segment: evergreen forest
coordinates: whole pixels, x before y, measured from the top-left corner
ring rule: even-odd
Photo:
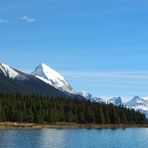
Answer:
[[[147,121],[144,114],[142,114],[133,110],[122,107],[122,106],[118,107],[113,105],[114,104],[109,104],[93,102],[88,100],[75,98],[75,99],[60,97],[52,98],[54,97],[44,97],[37,95],[24,95],[16,93],[12,93],[2,92],[0,94],[0,122],[11,121],[9,122],[13,122],[46,123],[67,122],[71,122],[84,124],[88,123],[101,124],[143,124],[147,123]]]

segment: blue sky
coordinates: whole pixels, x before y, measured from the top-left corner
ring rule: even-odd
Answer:
[[[40,0],[33,1],[27,0],[22,0],[4,1],[0,0],[0,60],[5,63],[22,70],[26,72],[30,72],[40,63],[45,63],[64,75],[71,85],[78,91],[87,90],[93,94],[100,97],[109,98],[113,96],[121,96],[125,99],[129,98],[135,95],[144,96],[148,96],[148,32],[148,0],[123,0],[113,0],[115,1],[106,0],[102,1],[98,0]]]

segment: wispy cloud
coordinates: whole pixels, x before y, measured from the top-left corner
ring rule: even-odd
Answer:
[[[0,23],[8,23],[8,21],[3,19],[0,19]]]
[[[28,16],[24,16],[20,18],[22,21],[29,23],[33,23],[37,20],[36,19]]]
[[[70,76],[74,78],[87,77],[102,78],[128,78],[133,79],[131,78],[136,79],[148,79],[148,72],[63,72],[64,75]]]

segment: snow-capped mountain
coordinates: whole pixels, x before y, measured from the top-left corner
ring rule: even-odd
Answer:
[[[125,106],[128,108],[131,108],[135,110],[145,114],[147,119],[148,117],[148,98],[141,98],[138,96],[134,96],[136,97],[132,97],[134,98],[132,99],[126,103],[125,102]]]
[[[75,92],[69,84],[65,81],[64,77],[51,68],[44,64],[40,64],[39,67],[38,65],[32,74],[27,74],[9,66],[5,64],[1,63],[0,64],[0,91],[16,92],[26,94],[38,94],[42,95],[59,96],[66,96],[74,98],[75,97],[85,98],[92,101],[99,102],[105,102],[102,98],[96,97],[86,91],[80,92]],[[147,119],[148,117],[148,97],[142,98],[135,96],[134,98],[129,101],[125,103],[123,103],[121,97],[115,97],[107,101],[107,103],[111,103],[117,106],[121,106],[122,105],[125,107],[130,108],[145,114]]]
[[[28,79],[27,75],[26,75],[23,73],[3,63],[0,63],[0,73],[10,78],[20,80],[24,80]]]
[[[66,82],[63,76],[56,72],[56,71],[45,64],[41,64],[39,65],[38,65],[32,73],[32,75],[33,75],[46,83],[62,91],[63,91],[73,94],[74,92],[74,91],[70,85]]]
[[[96,97],[93,96],[93,95],[86,91],[81,91],[83,92],[79,92],[78,94],[84,97],[89,100],[97,102],[104,103],[105,102],[102,98]]]
[[[61,96],[74,98],[76,96],[74,95],[60,91],[61,90],[57,89],[51,85],[48,84],[43,81],[37,77],[34,76],[30,74],[27,74],[16,69],[11,67],[12,66],[5,65],[7,64],[0,63],[0,91],[15,92],[25,94],[35,94],[42,95],[47,96],[45,95],[52,96]]]
[[[113,104],[117,106],[122,106],[123,105],[121,97],[114,97],[112,98],[106,102],[109,103]]]
[[[145,114],[145,115],[148,120],[148,99],[147,97],[143,98],[138,97],[140,96],[136,96],[132,98],[132,99],[125,103],[123,103],[121,97],[115,97],[111,99],[108,100],[107,103],[111,103],[117,106],[123,106],[130,109],[133,109],[142,113]]]
[[[90,95],[90,93],[86,91],[83,91],[78,93],[87,99],[90,100],[92,100],[93,97],[91,93]]]

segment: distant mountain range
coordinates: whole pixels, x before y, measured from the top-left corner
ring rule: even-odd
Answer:
[[[115,97],[107,101],[107,103],[111,103],[117,106],[122,106],[128,108],[133,109],[142,113],[145,114],[145,115],[148,120],[148,98],[141,98],[138,96],[133,97],[131,100],[130,100],[127,102],[123,103],[122,99],[119,97]]]
[[[128,107],[126,108],[131,108],[144,114],[145,114],[147,119],[148,119],[148,98],[144,97],[145,98],[141,98],[138,96],[134,96],[136,97],[132,97],[134,98],[132,99],[126,103],[124,103],[124,106]]]
[[[45,95],[52,96],[60,96],[74,98],[76,97],[86,99],[97,102],[106,103],[111,103],[117,106],[125,106],[123,107],[131,108],[145,114],[148,119],[148,98],[141,98],[137,96],[125,103],[124,104],[121,98],[122,97],[116,97],[112,98],[107,101],[101,98],[97,97],[95,97],[91,94],[85,91],[81,92],[76,92],[71,86],[64,78],[63,76],[45,64],[41,64],[36,67],[34,71],[30,74],[27,74],[9,66],[5,64],[1,63],[0,64],[0,91],[11,92],[16,92],[24,94],[37,94],[45,96]]]

